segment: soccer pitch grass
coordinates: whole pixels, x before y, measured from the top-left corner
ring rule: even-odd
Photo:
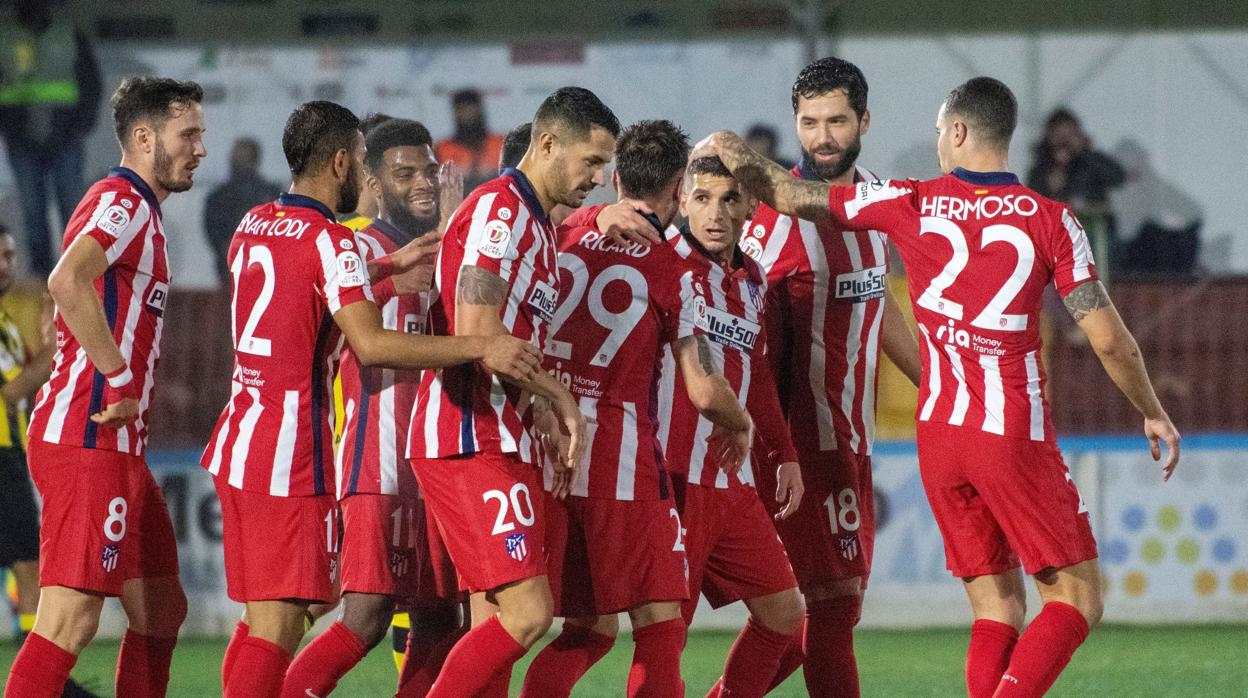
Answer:
[[[1094,633],[1051,692],[1052,696],[1248,696],[1248,625],[1178,626],[1118,626],[1105,626]],[[962,668],[969,630],[925,630],[862,630],[856,635],[862,691],[865,696],[965,696]],[[177,646],[168,695],[181,698],[219,695],[219,671],[226,640],[185,640]],[[734,635],[726,631],[696,631],[691,633],[682,666],[690,697],[702,696],[717,677]],[[335,696],[390,696],[394,692],[395,671],[387,643],[372,652],[339,686]],[[582,679],[574,696],[605,697],[623,696],[632,644],[625,636],[607,657]],[[75,678],[100,693],[111,696],[117,641],[96,643],[83,654],[74,672]],[[771,696],[802,696],[806,693],[799,672]],[[0,643],[0,664],[6,673],[15,653],[12,643]],[[516,666],[511,693],[516,696],[531,654]]]

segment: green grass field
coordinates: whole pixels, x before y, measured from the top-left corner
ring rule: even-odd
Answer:
[[[1248,625],[1208,626],[1106,626],[1094,632],[1050,694],[1054,696],[1185,696],[1248,696]],[[963,696],[962,664],[967,644],[967,631],[941,630],[896,631],[866,630],[858,632],[857,647],[864,696]],[[169,695],[178,697],[219,696],[219,668],[225,640],[186,640],[179,644],[173,663]],[[691,634],[683,665],[689,696],[702,696],[717,677],[733,635],[727,632],[701,631]],[[394,691],[395,672],[388,647],[379,647],[341,683],[335,696],[388,696]],[[577,696],[622,696],[632,645],[626,638],[578,684]],[[79,681],[110,696],[117,642],[100,642],[83,654],[74,673]],[[801,696],[806,694],[799,673],[772,695]],[[14,655],[13,645],[0,642],[0,664],[6,671]],[[518,664],[512,686],[515,696],[528,660]]]

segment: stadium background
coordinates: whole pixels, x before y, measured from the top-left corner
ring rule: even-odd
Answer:
[[[1174,481],[1163,487],[1138,435],[1138,420],[1060,315],[1047,327],[1052,402],[1065,453],[1091,512],[1104,563],[1109,623],[1247,623],[1248,604],[1248,331],[1234,320],[1248,314],[1248,231],[1242,216],[1248,121],[1248,4],[1145,1],[1077,4],[843,3],[620,0],[613,3],[452,1],[408,3],[172,0],[153,10],[145,3],[72,4],[67,8],[93,36],[108,90],[124,75],[159,73],[205,85],[208,156],[190,192],[172,198],[164,209],[176,290],[170,300],[150,460],[166,490],[181,544],[184,581],[193,605],[183,635],[220,638],[232,627],[239,610],[225,599],[215,495],[195,461],[226,393],[229,371],[228,296],[219,291],[201,228],[203,199],[226,174],[228,147],[238,136],[254,136],[265,149],[262,173],[272,181],[287,182],[279,146],[281,126],[292,107],[309,98],[332,98],[359,112],[376,111],[418,118],[439,138],[452,130],[448,94],[466,86],[483,90],[490,129],[502,132],[530,118],[539,99],[562,84],[593,88],[623,120],[670,117],[694,135],[761,122],[778,127],[781,154],[797,157],[788,96],[792,78],[811,56],[834,53],[858,63],[870,80],[872,123],[859,162],[880,175],[926,177],[937,174],[933,132],[935,109],[951,85],[975,74],[990,74],[1008,82],[1019,96],[1022,120],[1014,141],[1012,169],[1026,171],[1045,116],[1060,104],[1073,108],[1100,148],[1140,144],[1152,169],[1198,201],[1204,214],[1199,273],[1193,278],[1114,282],[1110,289],[1144,349],[1164,404],[1185,436],[1185,459]],[[874,572],[864,611],[865,627],[963,626],[967,620],[961,587],[945,573],[940,540],[919,484],[912,441],[913,392],[889,366],[884,369],[875,480],[882,511]],[[89,140],[86,178],[93,181],[117,158],[106,117]],[[736,627],[745,619],[741,607],[699,614],[699,627]],[[36,283],[7,303],[30,325],[35,321]],[[1245,645],[1244,627],[1214,625],[1202,637]],[[0,167],[0,207],[17,211],[10,172]],[[118,637],[123,627],[119,608],[109,606],[101,635]],[[1248,670],[1238,666],[1228,679],[1248,696]],[[922,644],[924,633],[898,636]]]

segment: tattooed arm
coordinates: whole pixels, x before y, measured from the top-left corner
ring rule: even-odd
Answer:
[[[696,146],[690,158],[717,155],[745,190],[780,213],[818,223],[826,222],[829,218],[829,185],[823,182],[812,182],[795,177],[786,169],[749,148],[737,134],[729,131],[720,131],[709,136]]]
[[[508,283],[491,271],[470,265],[460,267],[456,291],[455,314],[456,333],[478,335],[515,341],[500,318],[509,290]],[[579,405],[566,388],[545,371],[539,370],[523,380],[514,375],[500,374],[500,378],[532,394],[546,399],[557,416],[564,435],[568,437],[565,450],[561,455],[561,465],[565,468],[575,468],[584,452],[586,423],[579,410]]]
[[[1164,441],[1169,452],[1163,471],[1167,480],[1178,463],[1180,436],[1156,397],[1137,343],[1125,325],[1100,281],[1094,280],[1083,283],[1068,294],[1063,301],[1068,311],[1085,334],[1109,376],[1145,418],[1145,433],[1150,441],[1154,460],[1160,460],[1160,441]]]
[[[733,431],[745,431],[753,427],[749,416],[740,404],[736,395],[714,360],[707,338],[703,335],[692,335],[673,342],[672,347],[684,379],[689,399],[701,414],[718,426]]]

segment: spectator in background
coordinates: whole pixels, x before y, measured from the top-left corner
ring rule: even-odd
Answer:
[[[18,187],[31,271],[45,277],[55,263],[48,222],[48,179],[53,184],[60,222],[64,227],[85,190],[82,178],[83,140],[95,125],[101,90],[100,71],[86,37],[76,29],[64,8],[54,13],[49,0],[16,0],[14,13],[0,20],[0,132],[7,147],[9,162]]]
[[[745,138],[747,145],[767,158],[788,169],[792,169],[795,164],[791,159],[781,157],[778,153],[779,138],[776,129],[766,124],[756,123],[746,131]]]
[[[451,98],[455,131],[452,137],[438,142],[435,148],[437,159],[442,162],[452,161],[465,173],[465,194],[480,184],[497,177],[497,168],[503,143],[503,136],[488,132],[482,96],[477,89],[464,89],[453,93]]]
[[[1121,240],[1121,266],[1125,273],[1149,276],[1186,276],[1195,272],[1200,243],[1200,232],[1204,216],[1201,205],[1177,185],[1163,179],[1151,163],[1149,153],[1139,141],[1129,138],[1118,143],[1111,152],[1124,169],[1125,183],[1114,195],[1114,209]]]
[[[1093,149],[1090,139],[1073,113],[1064,107],[1053,111],[1046,121],[1044,137],[1035,147],[1034,161],[1027,178],[1027,185],[1044,196],[1069,204],[1077,213],[1085,227],[1098,263],[1098,270],[1106,272],[1115,267],[1119,256],[1115,220],[1109,205],[1109,191],[1124,184],[1124,172],[1121,166],[1109,156]]]
[[[1028,175],[1028,186],[1050,198],[1067,203],[1077,210],[1097,205],[1108,205],[1109,190],[1121,186],[1124,180],[1124,172],[1121,166],[1108,155],[1092,149],[1090,139],[1073,113],[1064,108],[1058,108],[1047,118],[1044,139],[1037,144],[1034,163]]]
[[[279,185],[264,180],[259,173],[261,158],[261,147],[254,138],[244,137],[235,141],[230,152],[230,173],[228,179],[208,194],[204,210],[204,229],[207,240],[214,253],[218,275],[223,288],[231,288],[231,275],[228,266],[228,252],[234,232],[239,222],[250,209],[262,203],[276,199],[282,190]]]

